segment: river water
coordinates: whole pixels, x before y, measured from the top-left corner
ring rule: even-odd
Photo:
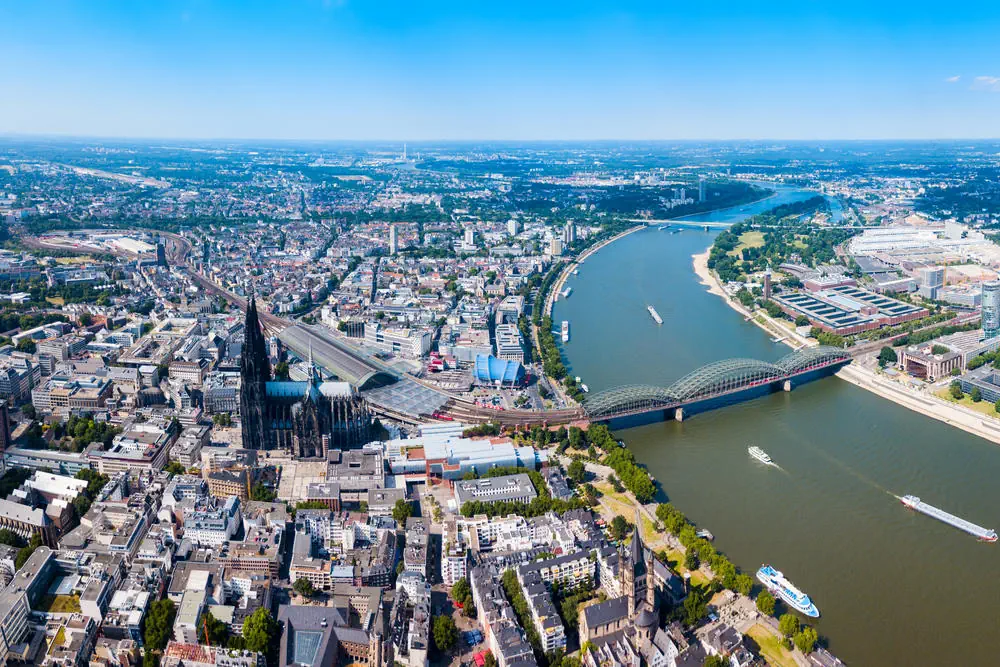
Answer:
[[[617,432],[662,486],[663,496],[716,536],[716,546],[747,573],[768,561],[813,598],[823,616],[814,623],[832,651],[851,665],[931,665],[998,664],[1000,565],[997,548],[903,507],[892,495],[911,494],[986,527],[1000,527],[1000,446],[923,416],[833,377],[745,403],[695,416],[683,422],[664,422]],[[775,360],[790,352],[705,289],[692,271],[692,256],[709,247],[716,232],[659,230],[655,227],[629,235],[593,254],[568,282],[573,295],[556,303],[553,319],[571,321],[571,340],[563,347],[568,366],[594,392],[626,383],[668,384],[704,364],[733,356]],[[776,205],[812,196],[808,191],[785,189],[763,202],[703,216],[695,219],[733,222]],[[781,468],[765,468],[748,457],[746,450],[751,443],[763,447]],[[645,309],[652,303],[665,322],[657,327]]]

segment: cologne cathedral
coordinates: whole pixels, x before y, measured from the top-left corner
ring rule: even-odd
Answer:
[[[310,356],[308,378],[303,381],[271,379],[271,369],[254,296],[251,296],[246,312],[245,339],[240,362],[241,375],[240,402],[243,447],[249,449],[287,449],[295,458],[326,458],[328,450],[356,447],[367,442],[371,426],[371,416],[365,401],[347,382],[323,382]]]

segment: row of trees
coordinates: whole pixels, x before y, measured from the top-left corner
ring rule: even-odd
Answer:
[[[685,515],[668,503],[658,505],[656,513],[657,518],[671,534],[678,538],[687,551],[696,554],[699,562],[707,564],[715,575],[715,579],[723,587],[743,595],[749,595],[753,587],[753,580],[749,575],[742,573],[722,554],[718,552],[710,542],[697,536],[695,526],[689,522]]]
[[[567,372],[564,364],[552,330],[554,325],[550,316],[543,316],[538,327],[538,337],[540,348],[540,355],[545,375],[553,379],[561,380],[566,376]]]
[[[588,444],[607,453],[600,462],[614,470],[618,478],[625,488],[632,492],[640,503],[646,503],[652,501],[656,493],[656,489],[647,471],[637,464],[633,453],[624,447],[620,447],[605,424],[594,424],[587,429],[585,439]]]
[[[517,616],[521,626],[524,630],[528,641],[532,648],[538,667],[549,667],[549,657],[545,654],[529,608],[521,587],[514,570],[509,568],[504,573],[500,579],[505,592]]]
[[[30,329],[47,323],[66,321],[66,317],[62,315],[49,313],[27,314],[8,308],[0,312],[0,331],[7,332],[16,329]]]
[[[967,362],[967,370],[974,370],[987,364],[988,363],[992,364],[994,368],[1000,368],[1000,351],[994,351],[981,354],[974,357]]]
[[[749,596],[753,588],[753,580],[748,574],[742,573],[723,555],[717,552],[707,540],[697,537],[695,528],[681,512],[668,503],[657,506],[657,517],[669,532],[677,537],[686,549],[686,566],[693,570],[702,561],[709,564],[715,575],[713,583],[745,596]],[[791,614],[784,614],[779,618],[780,629],[785,638],[784,643],[790,648],[792,641],[804,654],[812,651],[818,639],[816,630],[807,625],[800,626],[797,617]],[[707,613],[707,600],[700,589],[695,588],[686,599],[679,613],[682,620],[690,626],[697,624]],[[756,607],[761,613],[770,616],[775,614],[776,600],[770,592],[763,590],[756,597]]]
[[[476,437],[493,436],[500,435],[502,429],[499,423],[489,422],[470,427],[463,430],[462,436],[466,438]]]

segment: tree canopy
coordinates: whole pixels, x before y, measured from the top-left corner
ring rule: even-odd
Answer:
[[[244,622],[243,631],[243,636],[248,650],[267,654],[280,636],[281,628],[268,609],[260,607]]]
[[[458,636],[458,631],[451,616],[447,615],[437,615],[433,621],[433,635],[434,643],[440,653],[447,653],[457,644]]]
[[[398,499],[394,505],[392,512],[393,517],[401,526],[405,524],[407,519],[413,514],[413,507],[411,503],[404,499]]]
[[[163,650],[172,635],[176,609],[175,605],[169,598],[152,602],[145,618],[145,624],[144,639],[146,647],[153,650]]]

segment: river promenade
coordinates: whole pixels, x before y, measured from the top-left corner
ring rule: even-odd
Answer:
[[[939,397],[903,384],[856,362],[841,369],[835,374],[840,378],[877,395],[907,408],[1000,445],[1000,419],[992,418],[959,405],[947,402]],[[716,275],[707,266],[710,249],[692,256],[694,270],[700,281],[710,293],[723,298],[730,307],[772,335],[782,338],[782,342],[791,347],[798,348],[804,345],[817,345],[816,341],[799,335],[793,330],[779,324],[762,311],[752,313],[740,303],[725,292]]]

